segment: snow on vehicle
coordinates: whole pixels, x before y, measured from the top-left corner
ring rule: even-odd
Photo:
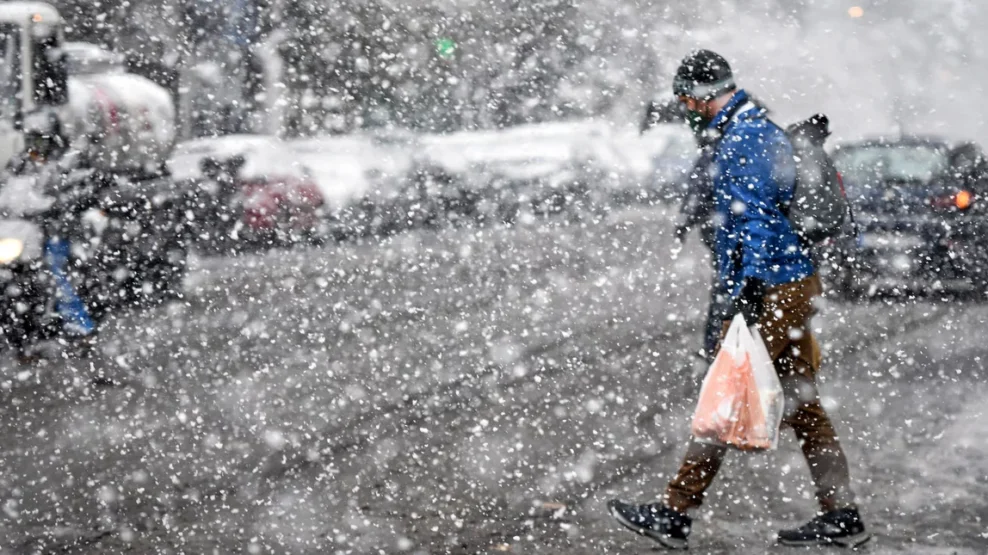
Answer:
[[[57,290],[52,281],[53,263],[43,255],[49,239],[46,230],[60,224],[59,236],[71,237],[69,286],[78,290],[96,319],[127,301],[146,300],[176,294],[182,285],[185,263],[184,230],[173,209],[172,182],[161,170],[175,137],[174,114],[170,94],[147,79],[126,73],[119,58],[93,45],[63,42],[63,21],[52,5],[36,2],[9,2],[0,4],[0,158],[8,169],[0,180],[0,318],[5,339],[18,349],[58,331]],[[67,196],[77,195],[93,205],[83,218],[70,217],[72,226],[64,222],[68,211],[51,209],[64,194],[51,195],[51,185],[56,182],[68,187]],[[34,141],[56,137],[62,154],[37,160],[25,150],[38,151]]]
[[[153,172],[162,167],[175,142],[176,131],[174,107],[169,93],[146,78],[124,72],[121,66],[106,72],[71,75],[68,81],[69,101],[65,123],[70,136],[85,139],[95,165],[103,169],[134,174]]]
[[[637,140],[626,136],[620,143],[623,149],[629,152],[626,156],[632,159],[648,158],[647,176],[643,178],[640,185],[631,191],[647,198],[657,198],[664,201],[679,201],[685,194],[686,178],[693,167],[699,153],[694,135],[682,121],[667,123],[658,123],[645,130]],[[637,162],[630,167],[639,167]],[[623,192],[630,192],[626,187]]]
[[[175,138],[174,108],[169,92],[145,78],[125,72],[120,59],[94,45],[64,42],[63,21],[56,9],[50,5],[38,2],[8,2],[0,4],[0,163],[4,164],[23,150],[23,121],[34,112],[53,111],[58,115],[71,142],[76,146],[83,140],[92,150],[92,162],[102,169],[132,173],[152,172],[164,162]]]
[[[681,123],[653,125],[642,134],[632,128],[603,126],[575,143],[567,178],[574,182],[573,187],[584,194],[581,202],[596,210],[607,209],[614,205],[622,205],[640,202],[669,201],[682,196],[681,186],[697,155],[696,141],[686,126]]]
[[[449,200],[437,203],[438,207],[449,205],[482,221],[512,221],[526,213],[550,214],[561,211],[576,194],[566,188],[571,182],[564,177],[570,167],[576,143],[599,126],[598,122],[579,121],[523,125],[503,130],[473,131],[423,137],[417,164],[409,178],[413,182],[426,167],[431,174],[440,170],[451,178],[442,180],[449,184],[441,192]],[[466,208],[466,202],[475,205]]]
[[[606,210],[611,204],[662,198],[692,165],[696,153],[695,142],[687,127],[680,124],[660,125],[641,136],[630,128],[614,127],[604,122],[589,120],[585,121],[534,124],[498,131],[465,132],[423,138],[422,156],[432,164],[443,168],[449,173],[461,176],[481,205],[480,216],[492,211],[512,218],[522,211],[530,210],[539,215],[580,209]]]
[[[178,144],[168,162],[170,172],[191,201],[199,229],[200,245],[208,250],[216,249],[225,250],[245,245],[257,246],[282,245],[300,242],[320,242],[328,237],[329,227],[326,216],[325,199],[309,168],[298,161],[298,156],[276,137],[256,135],[231,135],[222,137],[196,139]]]
[[[422,142],[426,137],[410,131],[395,129],[370,129],[344,136],[331,136],[289,141],[290,147],[311,170],[330,206],[330,216],[334,235],[340,239],[393,233],[408,229],[437,223],[439,211],[434,205],[441,200],[436,195],[441,176],[423,170]]]
[[[0,334],[7,345],[22,353],[40,341],[55,338],[63,331],[65,317],[58,307],[62,286],[52,271],[48,241],[55,234],[70,244],[66,277],[87,308],[89,317],[97,324],[110,312],[124,305],[158,300],[179,295],[185,273],[187,256],[182,233],[178,232],[180,216],[167,194],[167,179],[130,181],[124,175],[96,170],[64,160],[54,160],[40,167],[23,172],[5,174],[0,189],[0,302]],[[59,193],[48,187],[56,180],[62,183]]]

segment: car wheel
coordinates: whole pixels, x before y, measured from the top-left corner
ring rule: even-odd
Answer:
[[[973,300],[983,302],[988,302],[988,276],[982,275],[975,275],[972,279],[973,288],[971,292],[971,296]]]

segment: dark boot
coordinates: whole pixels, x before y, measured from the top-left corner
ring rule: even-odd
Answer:
[[[687,541],[691,528],[691,517],[668,508],[660,504],[642,505],[627,504],[617,500],[611,500],[608,504],[610,514],[620,523],[627,528],[639,534],[644,535],[656,541],[664,547],[672,549],[685,549],[689,546]]]
[[[871,536],[866,530],[857,509],[841,509],[827,512],[819,515],[799,528],[779,531],[778,536],[778,542],[785,545],[794,546],[835,545],[843,547],[855,548],[867,542]]]

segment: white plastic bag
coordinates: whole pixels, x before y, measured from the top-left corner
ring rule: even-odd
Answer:
[[[743,450],[774,450],[777,446],[784,406],[784,396],[781,384],[767,349],[756,329],[749,329],[740,313],[733,320],[722,342],[721,347],[703,382],[692,425],[693,437],[699,441],[731,446]]]

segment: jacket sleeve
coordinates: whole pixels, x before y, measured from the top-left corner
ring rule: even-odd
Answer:
[[[736,228],[741,251],[741,278],[766,280],[769,276],[767,261],[771,259],[769,250],[772,246],[772,223],[778,214],[776,185],[773,176],[773,164],[765,144],[765,137],[760,134],[742,134],[732,142],[726,153],[727,159],[724,169],[731,196],[730,210],[737,223]]]
[[[709,168],[713,161],[711,149],[705,149],[700,155],[689,173],[685,182],[686,188],[686,195],[680,207],[680,214],[684,216],[684,225],[691,228],[709,219],[713,201],[713,188]]]

